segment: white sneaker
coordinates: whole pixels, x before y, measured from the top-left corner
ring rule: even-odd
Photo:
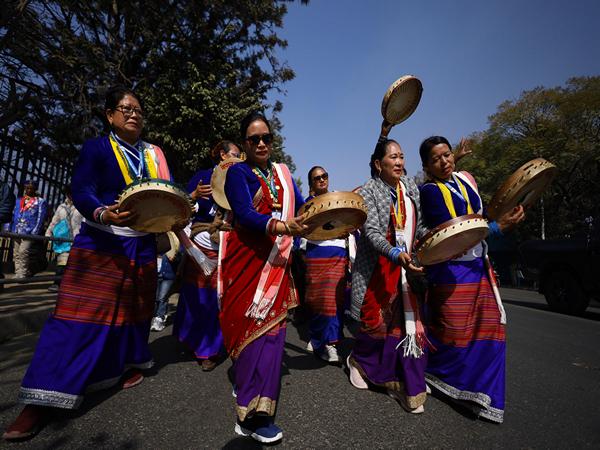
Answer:
[[[368,385],[358,370],[351,362],[351,358],[350,354],[347,358],[347,366],[349,370],[349,379],[352,385],[358,389],[368,389]]]
[[[164,319],[160,317],[154,317],[152,320],[150,330],[159,332],[164,330],[166,325],[165,324],[165,319]]]
[[[314,353],[321,359],[327,362],[332,363],[337,363],[339,362],[339,358],[336,347],[332,345],[325,345],[323,351]]]
[[[326,345],[325,347],[325,351],[327,355],[329,363],[330,362],[334,362],[336,363],[340,361],[339,358],[336,347],[332,345]]]
[[[307,351],[311,353],[313,353],[314,350],[311,342],[310,340],[307,344],[306,348],[306,352]]]

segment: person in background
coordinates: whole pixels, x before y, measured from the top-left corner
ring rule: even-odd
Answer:
[[[16,199],[14,194],[10,188],[7,183],[0,182],[0,230],[4,230],[5,226],[11,222]],[[4,264],[0,254],[0,279],[4,279],[3,268]],[[4,286],[3,284],[0,284],[0,292],[3,290]]]
[[[24,184],[24,193],[22,197],[18,198],[14,209],[10,232],[26,235],[36,235],[40,234],[47,212],[47,202],[36,193],[37,186],[33,179],[27,179]],[[15,278],[25,278],[33,275],[33,259],[36,253],[34,249],[33,241],[21,238],[13,239],[13,254],[15,266]]]
[[[168,310],[168,302],[172,287],[176,279],[177,269],[181,258],[180,245],[175,233],[171,231],[157,235],[157,266],[158,276],[155,311],[151,324],[151,331],[155,331],[159,332],[165,329]]]
[[[219,307],[217,297],[217,275],[216,270],[207,276],[190,258],[186,258],[183,269],[183,281],[173,327],[173,335],[181,342],[191,349],[202,370],[206,372],[213,370],[222,359],[223,349],[223,338],[219,322]],[[214,201],[210,184],[214,167],[197,171],[188,184],[188,191],[199,208],[193,218],[190,232],[194,243],[208,258],[216,262],[219,246],[219,231],[224,223],[220,218],[222,212]],[[239,158],[241,154],[240,148],[231,141],[221,141],[211,150],[211,158],[214,165],[228,158]]]
[[[83,216],[78,212],[73,203],[70,186],[65,186],[64,191],[66,196],[65,201],[58,206],[45,233],[47,237],[55,237],[69,239],[73,239],[79,232],[83,218]],[[56,267],[56,276],[62,276],[66,266],[71,246],[71,242],[64,242],[54,241],[52,244],[53,251],[57,254]],[[56,280],[47,290],[51,292],[57,292],[60,285],[60,281]]]
[[[343,323],[346,282],[346,274],[349,262],[348,248],[349,249],[348,237],[321,241],[308,240],[302,237],[300,247],[305,251],[304,260],[306,265],[305,280],[305,304],[311,314],[310,325],[310,339],[306,348],[325,362],[336,363],[340,361],[337,350],[336,345],[343,337]],[[327,193],[329,186],[328,173],[320,165],[309,169],[308,176],[310,191],[310,196],[306,198],[307,202],[317,196]]]

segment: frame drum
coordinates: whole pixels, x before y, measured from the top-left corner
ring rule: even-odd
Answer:
[[[397,80],[389,87],[384,96],[381,107],[381,112],[384,120],[382,126],[380,138],[386,138],[392,126],[396,125],[404,121],[414,113],[420,101],[422,95],[423,89],[421,81],[417,78],[411,75],[405,75]]]
[[[457,217],[443,223],[428,232],[417,244],[415,248],[417,258],[422,265],[431,265],[447,261],[459,256],[486,238],[489,232],[487,221],[481,215],[475,214],[470,214]]]
[[[517,206],[521,205],[525,208],[529,207],[538,200],[556,176],[558,171],[555,165],[542,158],[538,158],[528,162],[516,170],[500,187],[494,195],[487,208],[488,217],[492,220],[497,220],[504,214],[510,211]]]
[[[307,213],[307,217],[304,224],[314,229],[304,237],[311,240],[323,240],[340,238],[346,236],[363,225],[367,217],[367,210],[363,197],[356,193],[350,192],[330,192],[317,196],[305,203],[298,212],[298,216]]]
[[[120,209],[131,211],[136,216],[135,222],[129,227],[137,231],[152,233],[160,233],[170,231],[174,224],[190,220],[192,213],[192,200],[184,190],[167,180],[161,179],[143,179],[133,183],[126,187],[119,197],[118,202]]]
[[[217,165],[214,169],[210,184],[211,184],[212,194],[213,200],[221,207],[227,210],[232,210],[225,194],[224,187],[225,186],[227,170],[233,165],[244,161],[241,159],[232,157],[226,159]]]

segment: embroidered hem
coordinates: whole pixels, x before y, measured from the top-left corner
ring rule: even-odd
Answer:
[[[28,388],[21,387],[18,396],[19,403],[53,407],[65,409],[77,409],[85,397],[82,395],[71,394],[55,391],[51,391],[42,389]],[[125,372],[131,368],[146,369],[153,367],[155,361],[151,360],[143,363],[133,364],[127,364],[122,374],[118,376],[106,379],[90,385],[86,388],[85,393],[90,393],[109,388],[117,384]]]
[[[251,400],[247,406],[236,405],[236,410],[238,417],[240,421],[244,421],[249,415],[253,415],[255,413],[261,413],[265,414],[269,416],[274,416],[276,408],[277,401],[267,397],[262,397],[258,395]]]
[[[491,406],[491,398],[486,393],[478,392],[462,391],[442,381],[438,378],[429,374],[425,374],[426,382],[451,398],[456,400],[472,402],[473,404],[467,405],[476,415],[497,423],[502,423],[503,421],[504,410],[499,409]]]
[[[425,403],[427,398],[426,392],[422,392],[414,396],[408,396],[404,388],[404,383],[400,381],[390,381],[382,383],[376,383],[371,380],[363,369],[353,356],[350,356],[352,365],[358,370],[361,376],[372,384],[376,386],[382,387],[390,391],[395,392],[397,396],[403,396],[406,400],[408,406],[412,409],[417,408]]]
[[[21,387],[18,396],[18,400],[20,403],[44,406],[48,406],[66,409],[77,409],[83,400],[83,396],[63,393],[55,391],[49,391],[41,389],[33,389]]]

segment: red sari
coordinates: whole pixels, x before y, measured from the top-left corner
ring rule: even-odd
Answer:
[[[244,228],[238,224],[226,236],[226,251],[221,260],[222,282],[223,295],[221,299],[221,309],[220,318],[225,346],[231,358],[235,360],[247,345],[270,330],[280,326],[287,316],[287,310],[298,305],[297,297],[290,271],[290,264],[286,265],[284,276],[274,303],[264,320],[247,317],[246,313],[252,302],[257,290],[262,271],[272,250],[276,237]],[[261,187],[254,196],[253,205],[258,213],[269,215],[275,210],[266,182],[259,178]],[[282,183],[274,170],[275,183],[279,191],[283,190]]]

